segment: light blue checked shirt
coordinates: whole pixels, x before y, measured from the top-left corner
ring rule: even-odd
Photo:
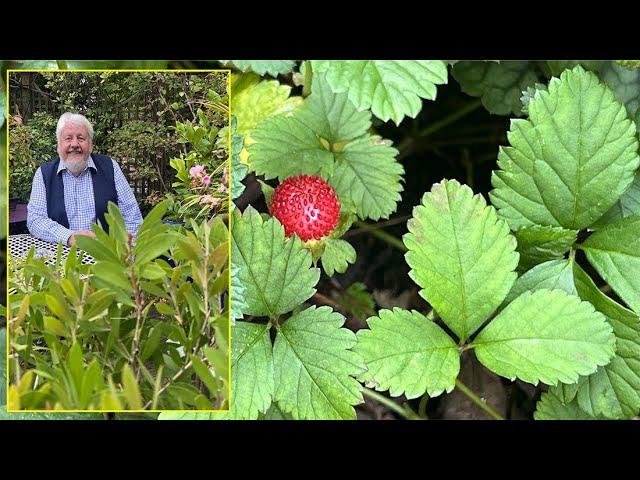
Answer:
[[[96,168],[93,158],[89,156],[87,168],[77,177],[73,176],[66,168],[61,158],[57,172],[62,172],[65,206],[70,228],[66,228],[48,217],[46,198],[46,189],[40,167],[35,173],[30,198],[28,205],[27,228],[32,235],[43,240],[55,243],[62,242],[65,246],[69,238],[75,231],[91,230],[92,224],[96,222],[92,176],[88,169],[92,167]],[[114,178],[118,199],[118,206],[124,218],[127,231],[135,235],[143,220],[141,213],[133,192],[122,171],[113,159]]]

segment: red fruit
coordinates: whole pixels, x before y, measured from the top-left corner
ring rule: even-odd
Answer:
[[[282,182],[275,190],[272,196],[270,208],[271,214],[281,222],[285,229],[285,235],[289,237],[296,233],[304,241],[321,238],[329,234],[335,227],[339,219],[340,205],[334,190],[323,178],[316,176],[300,175],[302,176],[291,177]]]

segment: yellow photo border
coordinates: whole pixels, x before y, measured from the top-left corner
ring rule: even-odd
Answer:
[[[7,259],[6,306],[7,318],[6,339],[6,395],[5,402],[7,414],[48,413],[46,414],[85,413],[103,414],[114,413],[161,413],[165,412],[176,413],[230,413],[232,401],[232,351],[231,284],[231,245],[232,217],[231,213],[232,203],[232,130],[231,126],[233,115],[232,108],[231,69],[106,69],[7,69],[5,77],[5,87],[6,103],[5,107],[6,155],[6,164],[5,223],[7,235],[7,245],[5,254]],[[228,369],[229,375],[227,387],[227,397],[228,409],[222,410],[73,410],[10,410],[8,401],[9,393],[9,384],[10,321],[12,313],[11,306],[9,302],[9,283],[10,273],[8,260],[9,256],[9,185],[9,154],[10,150],[9,125],[10,104],[9,99],[9,77],[12,72],[52,73],[59,72],[98,73],[108,72],[127,73],[141,72],[150,73],[204,73],[227,72],[227,90],[229,98],[229,118],[227,131],[229,155],[228,160],[228,229],[229,233],[228,248],[228,313],[229,317],[228,326]]]

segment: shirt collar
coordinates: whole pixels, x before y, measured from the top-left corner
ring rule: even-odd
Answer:
[[[90,155],[88,159],[88,163],[86,168],[84,169],[92,168],[97,171],[97,168],[91,155]],[[56,174],[58,174],[62,171],[67,169],[62,158],[60,158],[60,160]]]

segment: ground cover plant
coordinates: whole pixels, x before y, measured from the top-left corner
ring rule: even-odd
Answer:
[[[617,419],[637,417],[640,412],[640,326],[638,298],[640,271],[640,184],[638,149],[640,74],[637,62],[533,61],[477,62],[413,61],[244,61],[197,62],[196,66],[228,66],[232,68],[232,164],[231,195],[232,381],[231,410],[228,414],[162,413],[160,419],[327,419],[454,418]],[[335,193],[341,210],[330,234],[314,239],[314,222],[326,213],[311,191],[293,202],[306,208],[274,208],[279,185],[302,175],[321,178]]]

